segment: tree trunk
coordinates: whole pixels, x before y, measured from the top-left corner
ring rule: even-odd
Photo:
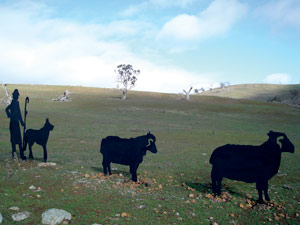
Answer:
[[[126,98],[127,90],[123,90],[122,93],[122,100],[126,100]]]
[[[190,93],[186,93],[186,100],[189,101],[190,101]]]
[[[190,101],[190,95],[192,88],[192,86],[189,91],[187,91],[183,90],[186,96],[186,100],[189,101]]]

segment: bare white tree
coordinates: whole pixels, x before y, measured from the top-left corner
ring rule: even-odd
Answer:
[[[135,86],[137,79],[137,75],[141,74],[140,73],[140,70],[134,70],[131,64],[120,64],[115,71],[115,72],[117,75],[117,82],[121,83],[124,86],[122,90],[122,100],[125,100],[126,98],[127,92]]]
[[[183,92],[184,92],[186,96],[186,100],[189,101],[190,101],[190,97],[191,91],[193,88],[194,87],[190,87],[189,91],[183,90]]]
[[[7,105],[11,104],[12,99],[10,95],[9,94],[8,90],[7,89],[7,84],[2,84],[3,90],[4,88],[5,96],[0,99],[0,102],[3,104]]]
[[[63,95],[61,95],[57,98],[52,99],[52,101],[69,102],[71,102],[70,98],[69,100],[70,91],[68,90],[66,90]]]

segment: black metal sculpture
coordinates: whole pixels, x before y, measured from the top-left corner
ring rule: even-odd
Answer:
[[[26,97],[25,101],[24,112],[24,120],[23,135],[23,143],[22,148],[23,146],[23,151],[24,151],[26,150],[25,145],[25,140],[24,136],[25,138],[26,124],[26,120],[28,112],[27,109],[27,105],[29,102],[29,97]]]
[[[20,107],[18,99],[20,94],[19,93],[18,89],[15,89],[12,95],[13,95],[13,99],[11,103],[5,110],[8,118],[10,118],[10,123],[9,127],[10,131],[10,139],[12,147],[12,155],[13,159],[16,153],[16,145],[19,145],[20,156],[23,161],[27,158],[24,155],[23,150],[21,134],[19,123],[19,121],[24,128],[25,125],[22,118],[21,113]]]
[[[111,172],[110,163],[115,163],[125,165],[130,165],[130,172],[132,175],[132,180],[136,182],[137,180],[137,170],[139,165],[143,160],[143,156],[146,155],[147,149],[153,153],[157,153],[157,149],[155,143],[156,139],[154,135],[153,136],[150,132],[146,135],[140,136],[135,138],[125,139],[121,138],[117,136],[109,136],[101,140],[100,152],[103,154],[103,159],[102,163],[104,171],[105,176],[107,176],[107,168],[110,176],[112,174]]]
[[[25,151],[27,147],[27,143],[29,146],[29,157],[30,159],[34,159],[32,151],[32,147],[35,142],[43,147],[44,155],[44,161],[46,164],[47,158],[47,150],[46,146],[49,136],[50,131],[54,129],[54,126],[50,123],[48,117],[43,127],[39,130],[30,129],[26,131],[24,139],[24,151]]]
[[[221,189],[221,185],[223,177],[230,179],[251,183],[256,183],[256,188],[259,194],[259,203],[264,204],[262,193],[264,191],[265,198],[268,202],[270,199],[268,193],[268,181],[277,173],[280,166],[281,154],[283,152],[294,152],[294,146],[284,133],[270,131],[268,134],[269,138],[266,142],[259,146],[243,145],[234,145],[228,144],[215,149],[210,158],[210,162],[213,166],[211,171],[212,189],[213,193],[220,195]],[[281,148],[277,142],[277,137],[284,137],[279,140],[282,144]]]

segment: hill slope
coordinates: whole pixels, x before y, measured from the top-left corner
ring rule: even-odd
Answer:
[[[5,113],[5,106],[0,104],[0,211],[3,216],[2,225],[41,224],[41,214],[49,208],[64,209],[72,214],[71,224],[128,224],[132,225],[147,224],[211,224],[215,222],[219,224],[272,224],[276,219],[278,224],[300,224],[299,210],[300,182],[299,171],[300,149],[300,113],[298,109],[279,104],[210,96],[192,96],[190,102],[178,100],[178,95],[140,92],[129,92],[127,100],[120,100],[121,93],[112,89],[31,85],[8,85],[9,93],[18,87],[20,94],[20,106],[23,116],[25,96],[29,97],[27,124],[28,129],[40,129],[48,116],[55,129],[51,131],[47,146],[49,162],[54,162],[58,165],[54,167],[43,167],[39,166],[43,159],[43,151],[40,145],[33,145],[34,161],[29,161],[16,163],[11,158],[11,149],[9,129],[9,120]],[[283,153],[279,174],[269,181],[271,202],[265,207],[258,206],[255,201],[258,197],[254,185],[224,179],[223,190],[226,194],[221,198],[214,198],[211,194],[211,187],[209,158],[215,148],[226,143],[258,145],[265,141],[269,130],[285,132],[295,146],[295,154]],[[112,164],[113,176],[103,177],[102,157],[99,151],[101,139],[109,135],[116,135],[122,137],[134,137],[146,134],[150,130],[156,137],[157,155],[148,152],[138,170],[139,183],[131,182],[128,166]],[[12,221],[12,206],[16,206],[31,213],[30,217],[21,222]],[[70,90],[72,102],[53,102],[52,99],[62,94],[66,89]],[[36,189],[30,189],[32,184]],[[24,153],[28,156],[28,150]]]
[[[234,98],[241,99],[247,99],[259,101],[278,102],[291,105],[300,105],[300,84],[294,85],[284,85],[262,84],[242,84],[240,85],[233,85],[228,87],[215,89],[201,93],[200,95],[207,96],[214,96]]]

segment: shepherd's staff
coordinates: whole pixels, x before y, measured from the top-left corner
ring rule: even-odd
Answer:
[[[25,102],[24,117],[24,122],[23,137],[23,152],[25,149],[25,138],[26,124],[26,118],[28,113],[27,108],[27,103],[29,103],[29,97],[26,97]]]

